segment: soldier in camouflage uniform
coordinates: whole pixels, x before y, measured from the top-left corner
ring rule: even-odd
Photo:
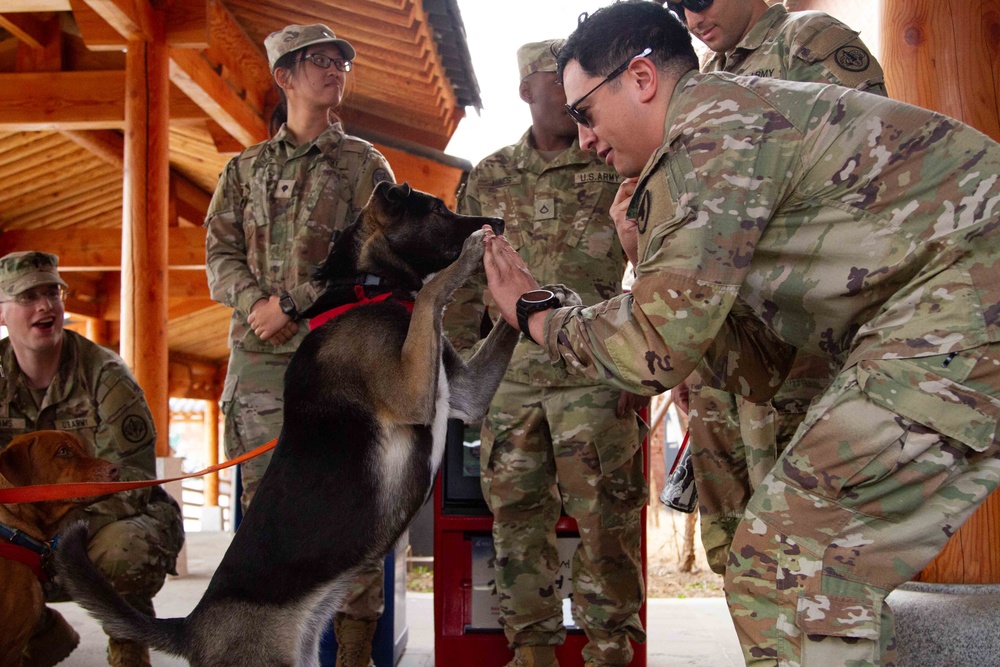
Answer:
[[[63,328],[65,283],[58,275],[56,255],[29,251],[12,253],[0,258],[0,324],[7,327],[9,336],[0,342],[0,450],[17,436],[39,430],[63,430],[77,435],[86,445],[91,455],[120,464],[122,481],[154,479],[156,429],[142,392],[123,360],[113,352]],[[133,606],[147,614],[154,614],[152,598],[161,589],[167,573],[176,574],[175,563],[185,537],[179,505],[159,486],[119,493],[74,513],[67,521],[84,520],[89,528],[89,555],[113,585]],[[56,610],[47,607],[24,655],[24,665],[54,665],[70,654],[80,638]],[[109,640],[109,661],[111,665],[134,667],[150,664],[148,649],[134,643]],[[55,585],[46,584],[46,599],[51,602],[70,599]]]
[[[551,363],[542,349],[526,338],[519,343],[484,423],[481,448],[482,492],[493,514],[497,589],[505,634],[516,655],[510,666],[556,666],[555,647],[565,640],[561,602],[553,590],[558,565],[555,526],[562,510],[578,522],[581,541],[572,561],[573,615],[590,639],[582,652],[588,666],[629,664],[634,652],[628,640],[645,641],[638,613],[645,592],[641,569],[641,510],[647,497],[640,433],[631,396],[623,398],[618,390],[569,373],[563,363]],[[531,107],[532,125],[517,144],[501,149],[478,164],[469,176],[461,212],[504,218],[507,238],[542,281],[567,284],[589,305],[619,294],[626,261],[608,211],[621,178],[577,145],[575,125],[563,108],[564,95],[556,80],[555,40],[524,45],[516,53],[521,77],[520,96]],[[471,288],[458,295],[446,314],[446,325],[459,350],[477,340],[484,307],[483,292]]]
[[[800,351],[793,367],[778,393],[767,403],[755,404],[739,399],[736,395],[711,388],[695,373],[686,380],[692,457],[699,502],[702,540],[711,568],[724,575],[732,538],[750,496],[792,438],[811,400],[826,389],[835,370],[825,358]],[[697,12],[673,2],[667,4],[685,22],[690,32],[712,50],[701,71],[719,71],[793,81],[832,83],[885,96],[884,76],[881,67],[854,30],[827,14],[813,11],[789,13],[780,3],[770,7],[762,0],[715,0]],[[684,407],[682,385],[673,391],[677,405]]]
[[[340,231],[353,222],[379,182],[394,179],[388,162],[370,143],[344,133],[341,123],[328,121],[328,113],[340,104],[355,50],[326,26],[289,26],[268,36],[265,46],[287,119],[270,140],[249,148],[229,162],[220,178],[205,220],[208,282],[213,299],[234,308],[230,328],[231,353],[222,399],[225,450],[231,459],[278,436],[282,426],[284,373],[292,356],[309,330],[308,322],[296,316],[314,303],[323,288],[311,275],[327,257]],[[383,569],[381,565],[359,574],[356,585],[334,622],[338,643],[338,667],[369,666],[372,636],[383,607]],[[241,464],[242,506],[248,508],[270,459],[270,452]]]
[[[665,392],[696,368],[715,385],[759,403],[775,392],[799,348],[826,358],[839,369],[825,392],[813,402],[793,440],[752,496],[734,540],[724,585],[747,665],[892,665],[896,661],[894,620],[886,596],[921,570],[1000,481],[1000,316],[1000,250],[1000,144],[957,121],[923,109],[838,86],[788,82],[720,73],[699,74],[689,35],[670,13],[653,2],[620,2],[583,20],[559,55],[564,85],[584,148],[593,148],[623,175],[639,177],[629,216],[615,217],[624,248],[637,265],[633,292],[587,308],[552,309],[531,315],[525,325],[552,358],[589,377],[632,391]],[[507,321],[516,323],[515,302],[537,285],[505,240],[486,233],[486,267],[491,295]]]

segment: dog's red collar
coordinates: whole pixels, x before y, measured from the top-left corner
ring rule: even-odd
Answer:
[[[368,299],[365,294],[363,285],[354,285],[354,291],[357,301],[341,305],[312,317],[309,322],[310,330],[312,330],[348,311],[359,306],[381,302],[387,300],[392,296],[393,292],[387,292]],[[405,307],[412,314],[414,302],[412,301],[397,300],[397,302]]]
[[[23,546],[0,540],[0,557],[21,563],[29,568],[34,574],[39,581],[44,582],[48,581],[49,577],[44,566],[42,554]]]

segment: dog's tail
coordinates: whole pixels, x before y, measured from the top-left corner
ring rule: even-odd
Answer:
[[[87,554],[88,532],[84,522],[77,522],[63,531],[58,541],[54,559],[60,582],[75,601],[100,623],[109,637],[122,641],[132,641],[171,654],[184,657],[186,653],[184,637],[185,618],[158,619],[139,612],[124,600],[92,562]]]

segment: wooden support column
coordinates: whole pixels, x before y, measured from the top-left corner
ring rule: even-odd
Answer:
[[[220,443],[219,432],[219,421],[220,413],[218,401],[214,400],[205,400],[204,427],[206,443],[206,467],[217,465],[219,461],[219,447]],[[219,472],[214,472],[205,476],[204,497],[204,507],[217,507],[219,503]]]
[[[128,42],[126,64],[125,135],[122,248],[121,315],[121,355],[133,371],[139,384],[143,388],[157,428],[157,457],[169,457],[168,359],[167,336],[168,306],[168,239],[169,183],[168,129],[169,113],[169,68],[161,14],[154,11],[151,41],[132,40]]]
[[[1000,0],[883,0],[881,20],[882,63],[890,96],[962,120],[1000,142],[1000,25]],[[940,583],[1000,584],[1000,495],[994,493],[950,540],[943,551],[920,575],[920,581]]]

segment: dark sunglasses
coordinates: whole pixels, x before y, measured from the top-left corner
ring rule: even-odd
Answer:
[[[684,15],[682,9],[697,13],[707,10],[713,4],[714,0],[679,0],[677,1],[670,1],[666,2],[669,8],[676,13],[683,21]]]
[[[587,116],[587,110],[582,110],[578,109],[578,105],[602,86],[623,73],[628,67],[631,62],[637,58],[649,56],[652,52],[652,48],[648,47],[640,53],[630,58],[604,78],[604,79],[588,92],[573,103],[565,105],[566,111],[577,124],[587,128],[591,127],[590,119]]]
[[[346,73],[352,71],[352,61],[344,59],[332,58],[322,54],[307,54],[295,62],[300,62],[304,60],[309,60],[315,65],[323,69],[329,69],[332,64],[339,70]]]

